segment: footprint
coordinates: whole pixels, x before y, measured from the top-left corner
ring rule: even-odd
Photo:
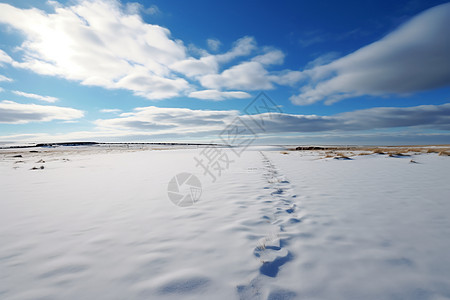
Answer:
[[[280,267],[282,266],[293,259],[293,255],[288,251],[283,248],[279,251],[276,251],[281,255],[277,256],[276,256],[274,260],[270,261],[263,262],[262,266],[260,268],[260,273],[269,277],[276,277],[278,274]],[[279,252],[284,252],[282,253]]]
[[[293,224],[299,223],[302,221],[298,218],[290,218],[288,221],[288,223]]]
[[[284,190],[280,188],[277,189],[277,190],[271,193],[271,195],[280,195],[284,193]]]
[[[290,208],[285,211],[290,214],[294,212],[295,210],[295,204],[293,204]]]

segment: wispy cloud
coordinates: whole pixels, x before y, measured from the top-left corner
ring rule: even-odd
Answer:
[[[10,78],[3,75],[0,75],[0,82],[11,82],[14,80]]]
[[[23,124],[31,122],[46,122],[54,120],[72,120],[80,118],[84,116],[84,113],[80,110],[64,107],[39,105],[35,104],[23,104],[11,101],[5,101],[0,102],[0,123],[19,124]]]
[[[11,92],[17,95],[28,98],[35,99],[46,102],[53,103],[59,100],[58,98],[50,96],[44,96],[36,94],[23,92],[21,91],[15,91],[15,90]]]
[[[220,40],[216,39],[207,39],[207,43],[208,47],[211,51],[218,51],[221,45],[221,44]]]
[[[13,61],[13,59],[6,53],[2,50],[0,48],[0,65],[1,67],[3,63],[12,63]]]
[[[251,95],[245,92],[239,91],[230,91],[208,90],[200,90],[202,91],[197,91],[189,93],[189,97],[194,98],[205,100],[221,101],[221,100],[237,98],[240,99],[249,98],[252,96]]]
[[[343,99],[363,95],[379,95],[405,94],[438,88],[450,85],[450,36],[447,31],[450,26],[450,2],[430,9],[420,14],[393,32],[382,39],[328,64],[315,67],[304,72],[311,80],[309,84],[301,88],[300,94],[290,97],[291,101],[295,104],[303,105],[323,101],[330,103]]]
[[[119,113],[123,111],[120,109],[101,109],[100,112],[103,113]]]
[[[153,4],[146,8],[144,8],[144,13],[151,15],[155,15],[161,13],[161,12],[158,6],[157,6]]]
[[[309,31],[304,33],[302,37],[298,40],[298,42],[301,46],[306,48],[315,44],[317,44],[325,42],[328,38],[326,34],[317,30],[312,30],[314,31]]]
[[[129,14],[138,14],[142,12],[143,13],[150,15],[155,15],[160,13],[158,6],[154,5],[148,6],[150,7],[145,7],[145,6],[137,2],[129,2],[125,4],[125,11]]]

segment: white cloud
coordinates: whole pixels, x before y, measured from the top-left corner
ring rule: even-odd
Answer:
[[[228,69],[219,74],[214,74],[206,75],[200,78],[201,85],[210,89],[223,89],[221,88],[230,89],[257,90],[265,90],[274,88],[269,77],[268,78],[269,73],[260,62],[253,61],[248,62],[244,62]]]
[[[103,113],[119,113],[123,111],[120,109],[101,109],[100,112]]]
[[[220,73],[218,71],[218,63],[217,56],[214,57],[213,63],[208,64],[211,68],[208,70],[205,68],[200,71],[208,71],[195,73],[201,85],[208,89],[239,89],[251,91],[252,90],[266,90],[275,88],[273,83],[284,85],[293,85],[306,76],[301,73],[302,72],[287,70],[271,72],[266,69],[270,66],[282,64],[285,56],[281,50],[266,48],[264,53],[256,56],[248,61],[242,62],[227,69]],[[186,66],[186,70],[192,73],[199,69],[192,65]],[[201,59],[206,59],[210,57],[205,57]]]
[[[0,82],[11,82],[14,80],[3,75],[0,75]]]
[[[240,99],[247,98],[251,97],[251,95],[245,92],[239,91],[228,91],[208,90],[203,90],[199,91],[195,91],[190,93],[188,97],[206,100],[210,100],[219,101],[227,99],[237,98]]]
[[[142,12],[149,15],[155,15],[161,12],[158,7],[159,6],[153,5],[152,5],[147,8],[145,8],[142,4],[135,2],[127,2],[125,6],[125,11],[129,14],[138,14]]]
[[[273,71],[271,75],[269,75],[269,79],[273,82],[282,85],[288,85],[293,86],[299,82],[307,77],[303,72],[297,71],[288,70],[284,70],[279,72],[274,72]]]
[[[71,120],[83,117],[84,113],[79,110],[71,108],[54,106],[48,106],[32,104],[22,104],[11,101],[5,101],[0,102],[0,123],[19,124],[23,124],[31,122],[45,122],[55,120]]]
[[[252,61],[258,62],[264,65],[281,64],[283,63],[284,59],[285,56],[283,52],[279,50],[271,50],[264,53],[266,54],[259,55],[253,58]]]
[[[174,70],[187,76],[198,79],[201,76],[211,74],[218,74],[220,64],[226,63],[232,61],[232,60],[242,56],[249,56],[256,48],[257,50],[256,41],[251,37],[243,37],[235,42],[231,50],[221,54],[213,55],[203,51],[203,56],[199,58],[190,57],[176,62],[169,67]]]
[[[50,96],[43,96],[31,93],[28,93],[20,91],[12,91],[12,93],[13,93],[20,96],[35,99],[51,103],[53,103],[59,100],[58,98]]]
[[[12,63],[13,61],[13,59],[6,53],[1,49],[0,50],[0,65],[1,67],[2,63]]]
[[[160,26],[144,23],[136,11],[137,5],[121,6],[119,2],[103,0],[97,1],[83,0],[72,6],[56,6],[54,14],[35,9],[19,9],[7,4],[0,4],[0,21],[22,32],[26,38],[20,47],[22,57],[20,61],[12,61],[6,53],[0,51],[0,59],[16,67],[28,69],[40,74],[56,76],[78,81],[86,85],[94,85],[112,89],[121,88],[130,90],[141,96],[153,99],[167,98],[179,95],[189,86],[186,80],[174,76],[168,66],[186,57],[185,48],[182,42],[171,38],[169,30]]]
[[[144,13],[151,15],[155,15],[161,13],[160,9],[157,7],[159,6],[157,6],[153,4],[154,5],[149,6],[149,7],[144,9]]]
[[[325,100],[330,103],[343,99],[363,95],[376,95],[405,94],[438,88],[450,85],[450,35],[448,31],[450,27],[450,2],[430,9],[420,14],[399,28],[382,39],[328,64],[316,67],[303,72],[311,78],[310,84],[302,88],[300,94],[290,98],[293,103],[303,105]]]
[[[119,87],[130,89],[134,91],[136,95],[142,96],[151,99],[162,99],[175,97],[179,95],[181,91],[186,90],[189,88],[187,81],[181,78],[167,78],[156,75],[150,74],[142,67],[136,67],[133,73],[127,75],[120,79],[116,84]]]
[[[207,39],[207,43],[208,47],[211,51],[218,51],[221,45],[221,44],[220,40],[216,39]]]
[[[211,74],[218,72],[219,66],[216,56],[212,55],[208,55],[200,58],[199,59],[190,57],[184,60],[179,61],[171,65],[171,69],[172,69],[189,77],[195,78],[202,75]]]
[[[253,51],[257,49],[257,44],[254,38],[252,37],[247,36],[237,40],[234,44],[232,49],[226,53],[217,55],[217,61],[221,63],[228,62],[238,57],[250,55]]]

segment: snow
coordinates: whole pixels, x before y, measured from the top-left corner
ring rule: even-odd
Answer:
[[[354,156],[352,160],[323,159],[319,151],[294,151],[284,154],[283,147],[267,147],[257,146],[237,157],[230,149],[222,149],[233,161],[215,182],[195,164],[203,149],[180,149],[164,150],[84,147],[30,150],[1,150],[0,158],[0,299],[450,299],[450,217],[449,158],[431,154],[413,155],[414,163],[410,163],[411,157],[390,157],[383,155]],[[193,173],[202,183],[201,199],[192,206],[179,208],[170,201],[167,193],[168,183],[174,176],[184,172]],[[42,165],[45,169],[29,170]]]

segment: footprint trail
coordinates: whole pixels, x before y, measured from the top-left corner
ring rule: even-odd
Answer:
[[[285,296],[281,299],[294,299],[295,293],[291,291],[278,289],[275,294],[269,290],[270,283],[275,279],[283,266],[295,258],[289,248],[289,241],[292,237],[290,231],[290,227],[298,225],[302,221],[296,214],[297,208],[294,202],[296,196],[292,187],[288,179],[283,176],[276,167],[264,153],[260,152],[262,157],[263,169],[263,175],[267,184],[261,190],[266,206],[263,212],[264,214],[262,218],[268,221],[273,228],[272,232],[259,240],[253,251],[253,255],[260,260],[261,264],[257,275],[247,284],[237,286],[237,291],[240,299],[271,299],[280,295]]]

